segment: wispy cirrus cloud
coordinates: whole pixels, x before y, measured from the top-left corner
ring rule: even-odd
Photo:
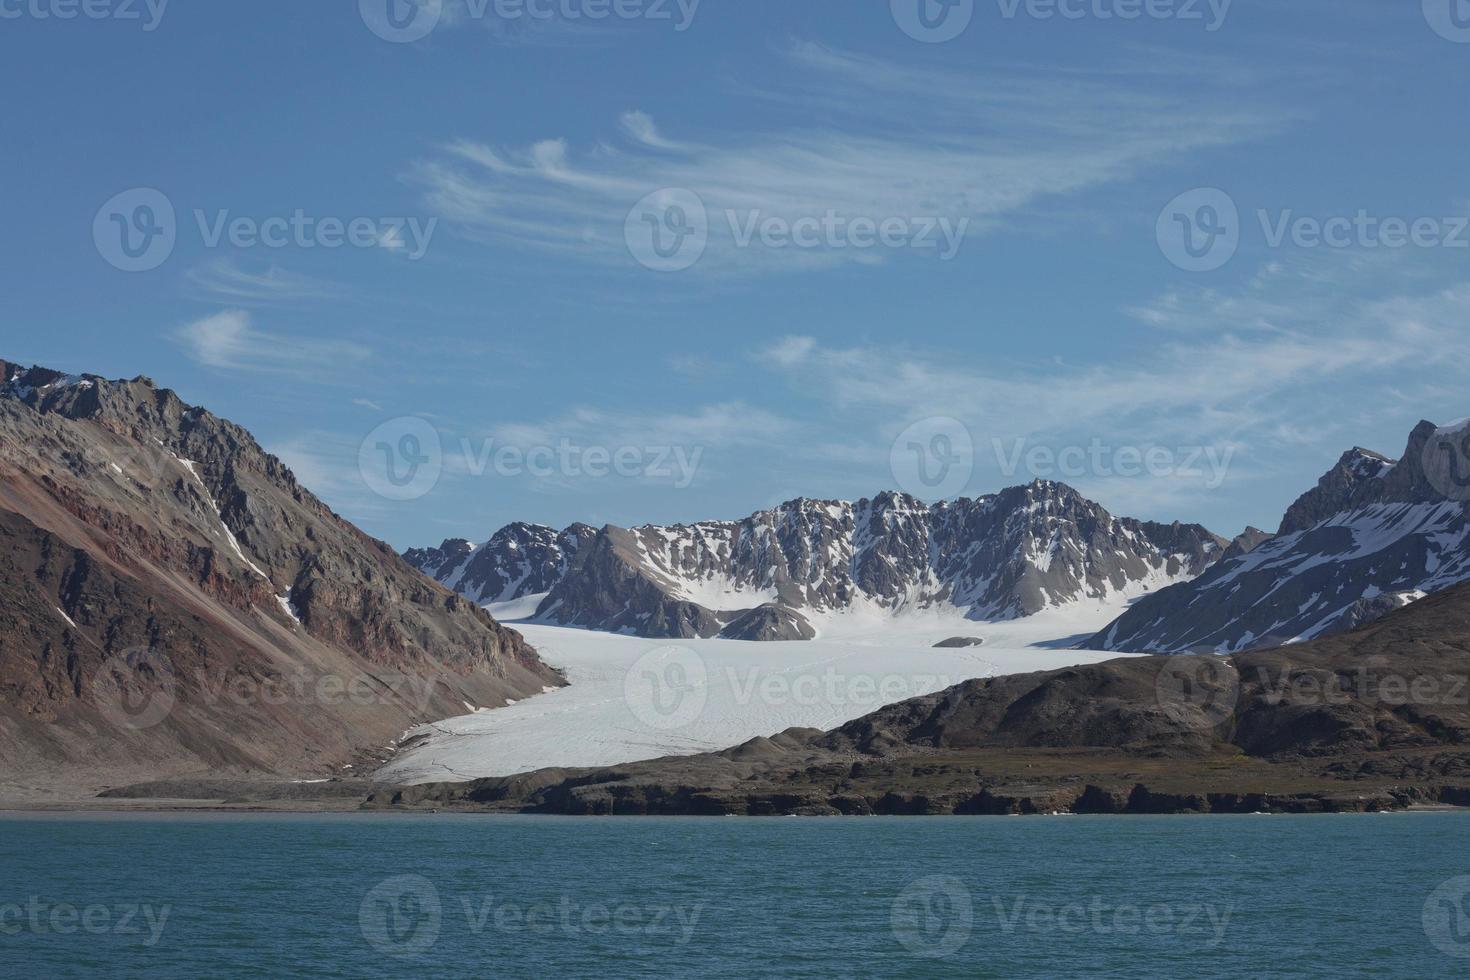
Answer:
[[[834,214],[843,220],[943,219],[982,234],[1023,208],[1130,177],[1195,150],[1259,138],[1287,120],[1280,110],[1252,107],[1248,89],[1213,90],[1197,80],[1160,86],[1155,65],[1147,75],[1126,72],[1068,76],[1028,69],[973,73],[908,66],[816,44],[794,42],[774,54],[787,86],[745,92],[756,100],[775,101],[820,123],[765,128],[700,140],[669,132],[641,110],[625,113],[608,141],[580,150],[559,137],[511,149],[472,139],[455,140],[415,165],[409,178],[421,187],[427,206],[473,238],[537,248],[592,263],[630,264],[624,233],[631,209],[650,193],[675,187],[698,195],[710,217],[707,248],[697,268],[721,275],[789,271],[884,259],[880,251],[823,242],[815,247],[773,248],[742,241],[736,224],[773,218],[788,226]]]
[[[1470,310],[1470,281],[1405,293],[1392,292],[1393,274],[1371,280],[1381,294],[1365,297],[1371,270],[1352,255],[1321,261],[1276,262],[1239,288],[1175,289],[1129,311],[1139,322],[1166,330],[1102,363],[1075,365],[1063,361],[995,362],[897,346],[839,346],[796,335],[751,351],[751,361],[789,379],[792,387],[821,406],[812,423],[827,436],[814,438],[813,458],[882,474],[895,435],[919,420],[946,416],[963,422],[975,437],[979,459],[996,465],[995,442],[1051,446],[1211,447],[1231,458],[1230,481],[1277,479],[1289,487],[1304,487],[1351,445],[1376,437],[1390,454],[1420,415],[1440,411],[1446,419],[1465,415],[1470,403],[1456,382],[1470,366],[1459,339]],[[1207,487],[1200,481],[1106,479],[1100,474],[1068,481],[1116,507],[1153,501],[1154,513],[1235,486]],[[1350,294],[1339,288],[1341,276],[1354,277],[1362,289]],[[1397,378],[1412,379],[1413,397],[1397,393]],[[1375,392],[1371,403],[1343,395],[1358,390]],[[1005,481],[994,472],[978,477],[986,483]]]
[[[346,291],[337,284],[292,272],[274,263],[257,271],[248,269],[229,259],[217,259],[191,269],[185,274],[186,292],[194,298],[207,301],[251,305],[279,305],[341,299]]]
[[[300,337],[258,330],[254,327],[251,313],[241,310],[228,310],[190,322],[175,329],[171,335],[187,356],[200,365],[217,369],[269,373],[321,381],[329,380],[347,370],[365,363],[373,356],[371,350],[363,345],[336,339]]]

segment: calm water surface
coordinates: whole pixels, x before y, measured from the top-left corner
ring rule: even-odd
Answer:
[[[1464,976],[1470,973],[1470,813],[1287,817],[592,820],[445,816],[166,816],[0,817],[0,974],[6,977],[503,976],[508,977],[751,976]]]

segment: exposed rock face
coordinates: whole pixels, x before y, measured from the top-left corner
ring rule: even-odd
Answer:
[[[721,632],[720,637],[724,639],[767,642],[778,641],[797,641],[814,639],[817,634],[811,624],[799,613],[774,603],[759,607],[737,618]]]
[[[956,607],[975,620],[1012,619],[1075,601],[1143,591],[1198,575],[1223,553],[1228,543],[1196,525],[1162,525],[1115,517],[1063,484],[1040,482],[980,498],[929,505],[896,492],[853,503],[800,499],[739,521],[668,527],[570,529],[560,535],[545,528],[524,531],[539,540],[574,538],[576,549],[562,547],[560,554],[572,556],[536,613],[548,622],[659,638],[713,637],[765,606],[773,605],[806,618],[868,606],[891,612],[942,605]],[[491,542],[466,561],[451,547],[409,555],[424,571],[480,602],[485,593],[475,581],[466,582],[466,568],[475,561],[503,565],[504,546]],[[496,602],[540,593],[553,576],[547,575],[498,593]],[[779,638],[793,635],[791,625],[752,632]],[[773,612],[759,613],[769,623]]]
[[[1243,556],[1271,539],[1274,535],[1253,527],[1247,527],[1242,534],[1233,539],[1221,559],[1223,561]]]
[[[408,562],[442,584],[480,605],[489,605],[547,593],[559,582],[582,547],[595,538],[596,530],[580,523],[560,532],[543,526],[516,523],[502,529],[481,547],[461,539],[446,540],[440,548],[411,550],[403,555]]]
[[[0,772],[87,767],[110,774],[171,774],[226,770],[287,773],[320,772],[380,753],[410,725],[463,711],[464,701],[493,706],[562,683],[514,631],[502,627],[474,604],[421,577],[391,550],[333,514],[244,430],[143,380],[110,381],[0,363],[0,753]],[[158,719],[130,713],[150,698],[169,707]]]
[[[1453,460],[1440,458],[1446,432],[1425,421],[1413,431],[1401,462],[1359,449],[1353,450],[1288,510],[1278,534],[1248,550],[1232,548],[1224,559],[1193,581],[1171,587],[1143,599],[1086,645],[1094,648],[1138,652],[1229,652],[1290,644],[1351,629],[1428,594],[1470,579],[1470,494],[1453,483]]]
[[[971,637],[954,637],[939,642],[935,644],[935,648],[944,649],[961,649],[982,646],[985,642],[983,638]]]
[[[377,792],[373,805],[451,805],[570,814],[891,814],[1085,812],[1096,813],[1364,811],[1427,802],[1461,803],[1470,799],[1470,587],[1460,586],[1351,634],[1284,649],[1217,658],[1136,658],[1056,671],[971,681],[945,691],[890,706],[828,733],[795,729],[721,752],[583,771],[553,770],[468,783],[430,785]]]

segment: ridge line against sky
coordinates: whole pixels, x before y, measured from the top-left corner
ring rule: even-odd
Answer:
[[[1354,444],[1396,456],[1415,422],[1469,416],[1463,339],[1470,289],[1457,224],[1469,212],[1456,98],[1470,65],[1470,47],[1438,34],[1417,5],[1233,3],[1218,30],[1171,20],[1044,20],[979,2],[972,27],[946,44],[916,43],[883,4],[701,5],[686,31],[653,20],[512,26],[451,3],[435,33],[409,44],[383,41],[352,10],[306,9],[269,0],[252,11],[172,8],[152,32],[111,24],[14,22],[0,71],[18,93],[12,173],[27,180],[13,217],[26,232],[4,246],[15,313],[4,356],[117,377],[143,373],[249,428],[337,510],[400,547],[485,535],[511,521],[637,525],[738,517],[793,497],[856,499],[887,488],[970,496],[1042,477],[1063,480],[1120,516],[1199,522],[1222,534],[1275,525],[1285,507]],[[158,268],[123,273],[94,238],[94,220],[110,199],[141,187],[159,192],[177,216],[176,242]],[[424,419],[442,450],[438,478],[421,496],[398,500],[361,471],[382,442],[395,450],[407,419]],[[672,202],[707,218],[695,262],[669,273],[633,239],[649,199],[657,234]],[[1226,261],[1199,272],[1165,239],[1172,217],[1198,218],[1235,209]],[[1055,473],[1006,462],[1101,446],[1173,459],[1153,476],[1120,476],[1116,465]],[[914,484],[904,453],[961,438],[963,485]],[[230,221],[261,229],[299,214],[311,229],[279,246],[233,237]],[[1435,222],[1437,243],[1383,247],[1384,222]],[[96,99],[85,78],[125,77],[136,96],[121,113]],[[360,246],[323,246],[322,221],[369,226]],[[572,444],[578,466],[527,467],[525,454]],[[1301,220],[1350,223],[1344,245],[1299,233]],[[626,475],[591,476],[585,460],[628,450]],[[904,229],[887,244],[861,246],[861,221]],[[71,64],[87,71],[40,86],[30,80]],[[507,446],[522,455],[518,467],[492,461]],[[1217,464],[1178,472],[1194,451]]]

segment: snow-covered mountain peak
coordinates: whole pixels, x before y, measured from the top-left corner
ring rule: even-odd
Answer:
[[[549,592],[537,613],[546,621],[657,637],[712,636],[733,628],[743,636],[809,638],[808,616],[838,615],[860,608],[896,614],[914,609],[951,608],[977,619],[1006,619],[1029,615],[1048,607],[1139,592],[1199,574],[1229,543],[1198,526],[1153,524],[1115,517],[1065,484],[1040,481],[981,497],[930,504],[893,490],[854,502],[799,498],[739,520],[594,531],[584,526],[557,533],[548,528],[512,524],[467,558],[438,549],[409,553],[409,559],[448,586],[482,603],[498,603]]]
[[[1422,421],[1411,433],[1405,453],[1399,460],[1355,447],[1288,509],[1277,536],[1250,546],[1238,538],[1220,562],[1196,580],[1142,600],[1091,642],[1105,649],[1145,652],[1211,651],[1228,652],[1306,640],[1356,627],[1416,598],[1470,579],[1470,428],[1441,427]]]

